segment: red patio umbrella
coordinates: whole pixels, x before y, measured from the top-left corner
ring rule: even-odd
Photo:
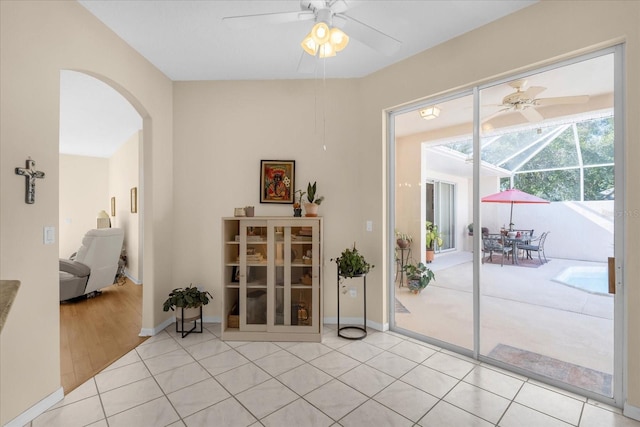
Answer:
[[[482,202],[503,203],[511,203],[510,228],[512,223],[513,207],[514,204],[527,203],[550,203],[549,201],[514,188],[486,196],[481,199]]]

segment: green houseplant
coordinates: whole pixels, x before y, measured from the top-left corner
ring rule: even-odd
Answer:
[[[404,233],[400,232],[396,230],[395,235],[396,235],[397,243],[398,247],[402,248],[406,248],[410,246],[412,241],[413,240],[411,235]]]
[[[430,221],[425,221],[426,255],[426,259],[427,263],[433,262],[435,251],[435,246],[442,246],[443,240],[438,228],[439,227]]]
[[[183,288],[178,288],[174,289],[170,292],[168,297],[163,304],[163,311],[175,310],[175,308],[182,308],[186,309],[191,308],[198,308],[203,305],[207,305],[211,299],[213,299],[212,295],[207,291],[201,291],[190,283],[190,286]]]
[[[306,194],[308,202],[304,204],[305,212],[305,216],[309,217],[313,217],[317,216],[318,207],[322,202],[324,200],[324,196],[316,197],[317,189],[317,182],[314,181],[312,185],[309,181]]]
[[[431,269],[421,262],[417,264],[408,264],[403,267],[403,271],[406,273],[407,277],[408,286],[411,291],[416,294],[420,292],[427,287],[430,282],[435,279],[435,275]]]
[[[348,248],[343,251],[339,257],[335,259],[337,266],[339,276],[343,278],[350,278],[360,276],[369,272],[375,266],[368,263],[363,255],[359,253],[354,242],[353,248]],[[334,262],[334,259],[330,260]]]

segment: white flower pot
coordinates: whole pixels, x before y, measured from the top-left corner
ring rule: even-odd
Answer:
[[[305,212],[305,216],[308,217],[316,217],[317,215],[319,205],[318,205],[314,203],[306,203],[304,204]]]

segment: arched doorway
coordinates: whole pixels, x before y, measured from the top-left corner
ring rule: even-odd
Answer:
[[[103,294],[98,298],[76,302],[76,306],[61,305],[61,381],[66,394],[70,391],[136,346],[145,339],[140,338],[142,315],[143,246],[142,242],[144,205],[143,201],[144,185],[142,174],[144,119],[146,114],[128,92],[104,77],[76,71],[62,70],[60,78],[60,204],[59,245],[61,258],[65,258],[78,248],[86,230],[96,227],[96,213],[103,209],[109,213],[112,227],[122,228],[125,232],[124,254],[127,260],[127,281],[120,286],[114,285],[104,288]],[[117,316],[111,315],[115,307],[119,308]]]

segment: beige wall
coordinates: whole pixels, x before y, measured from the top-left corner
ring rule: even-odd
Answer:
[[[325,219],[325,316],[335,315],[335,266],[327,260],[357,240],[359,248],[376,267],[368,279],[368,315],[373,323],[387,323],[385,270],[386,154],[382,111],[386,108],[505,75],[600,46],[626,41],[627,117],[639,117],[640,101],[633,94],[640,93],[640,2],[544,1],[360,80],[334,80],[327,82],[326,128],[319,110],[324,92],[321,85],[312,81],[220,82],[175,83],[173,95],[170,82],[75,2],[2,1],[0,29],[1,213],[1,279],[22,279],[23,285],[2,333],[0,351],[0,425],[28,409],[59,387],[59,339],[57,293],[57,247],[42,245],[42,226],[58,224],[58,109],[59,71],[66,68],[103,75],[131,100],[144,118],[144,184],[141,189],[144,206],[144,328],[152,328],[167,318],[159,309],[168,289],[192,282],[204,285],[219,301],[220,217],[231,215],[233,207],[256,204],[256,215],[289,214],[289,207],[258,204],[259,159],[296,159],[298,188],[317,179],[320,194],[327,197],[320,210]],[[640,408],[640,312],[628,310],[628,395],[630,404]],[[22,165],[29,154],[48,177],[38,182],[37,205],[24,205],[23,180],[13,175],[13,168]],[[626,242],[627,306],[640,306],[640,266],[629,263],[640,256],[640,240],[630,239]],[[625,156],[630,165],[640,159],[638,121],[628,120]],[[640,212],[640,196],[631,186],[626,190],[627,213]],[[640,236],[640,215],[627,215],[628,236]],[[523,30],[542,24],[546,28],[534,37],[517,37]],[[627,167],[627,183],[640,180],[640,170]],[[24,339],[24,330],[38,330],[38,340]],[[219,303],[209,304],[206,315],[219,314]],[[366,220],[373,220],[373,232],[365,232]]]
[[[96,228],[96,218],[99,211],[104,210],[108,213],[110,212],[108,193],[108,159],[102,158],[61,154],[59,166],[60,170],[59,183],[59,228],[58,239],[60,258],[67,258],[80,247],[83,237],[89,229]]]
[[[143,328],[153,328],[168,316],[161,309],[161,302],[171,287],[171,239],[173,178],[172,173],[172,86],[169,80],[77,3],[72,1],[0,1],[0,154],[0,193],[2,197],[0,208],[0,279],[19,279],[22,284],[0,336],[0,426],[5,424],[60,389],[59,295],[58,278],[58,245],[42,245],[43,226],[59,226],[59,109],[60,71],[66,69],[87,72],[108,82],[129,99],[144,118],[144,182],[149,183],[143,195],[146,247],[149,260],[144,263],[146,284],[143,299]],[[23,165],[29,155],[36,161],[38,169],[46,173],[45,179],[38,181],[35,205],[24,204],[24,178],[15,176],[14,167]]]
[[[233,215],[233,208],[254,205],[256,215],[293,215],[291,205],[259,204],[259,172],[261,159],[296,160],[296,189],[306,189],[308,181],[317,181],[318,193],[327,197],[320,207],[319,214],[324,217],[326,275],[325,316],[332,316],[335,311],[335,270],[329,260],[355,241],[363,247],[364,217],[358,202],[362,194],[379,188],[378,184],[361,181],[362,154],[358,142],[360,135],[358,82],[347,80],[328,80],[325,93],[318,81],[178,82],[174,84],[174,152],[175,202],[174,243],[175,247],[174,272],[175,287],[192,283],[212,288],[216,303],[205,306],[205,316],[220,316],[220,301],[221,217]],[[373,258],[376,249],[371,248],[363,253]],[[325,94],[331,108],[322,109]],[[379,277],[373,287],[380,289]],[[376,149],[376,144],[372,142],[371,150]],[[323,128],[323,117],[328,125]]]
[[[116,197],[116,216],[111,218],[112,227],[122,228],[125,232],[124,244],[127,256],[127,275],[137,283],[141,283],[139,251],[140,247],[139,240],[139,233],[140,229],[139,222],[142,213],[138,208],[138,213],[131,213],[131,188],[140,188],[139,179],[139,156],[140,142],[142,138],[142,132],[136,132],[123,144],[119,148],[108,161],[109,167],[108,179],[109,183],[109,197]]]

